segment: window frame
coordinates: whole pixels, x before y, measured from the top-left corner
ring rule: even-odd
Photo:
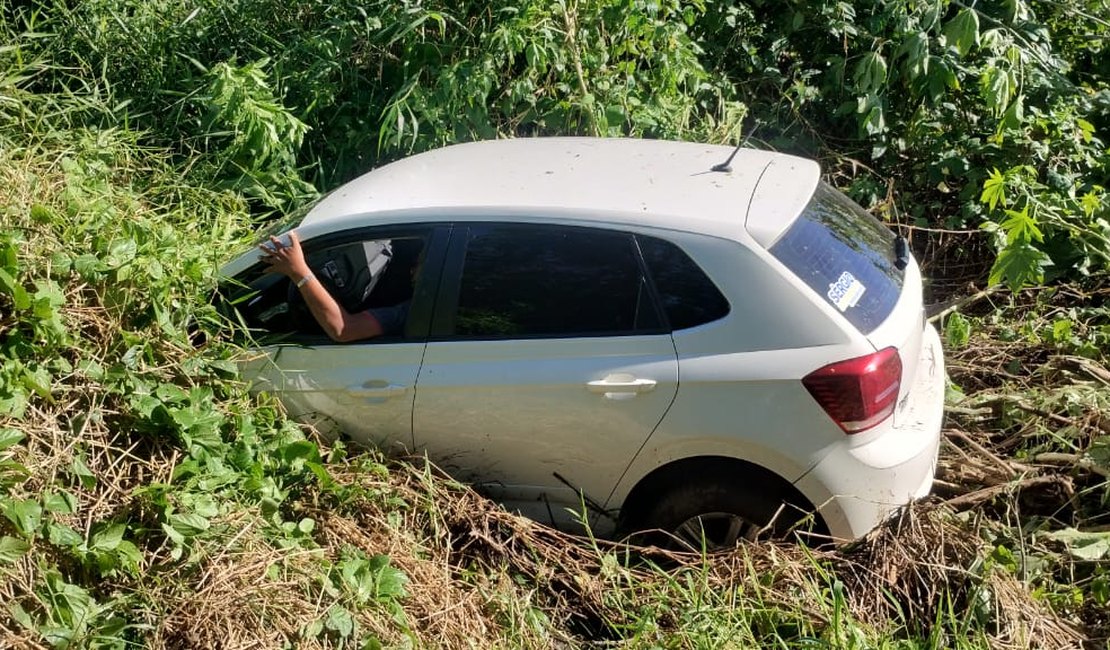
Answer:
[[[371,345],[426,342],[431,327],[434,304],[442,277],[447,247],[451,237],[452,224],[448,222],[425,222],[402,223],[354,228],[323,234],[301,243],[306,256],[328,248],[375,240],[426,237],[424,259],[419,276],[414,281],[414,290],[403,336],[380,336],[346,343],[336,342],[325,335],[294,332],[285,334],[269,332],[260,328],[247,330],[248,341],[253,344],[274,345],[298,345],[307,347]],[[234,303],[249,294],[249,283],[243,280],[250,277],[254,283],[266,275],[263,271],[264,263],[260,260],[222,284],[219,293],[230,311],[228,317],[240,324],[238,308]],[[241,324],[235,330],[241,334]],[[289,282],[280,279],[276,282]]]
[[[620,336],[649,336],[670,334],[671,330],[652,278],[641,253],[636,232],[615,228],[597,227],[521,220],[517,221],[481,221],[456,223],[451,233],[435,308],[428,337],[429,342],[454,341],[552,340],[557,339],[601,338]],[[545,230],[570,231],[583,233],[600,232],[612,233],[626,238],[646,290],[648,303],[655,312],[658,327],[636,331],[616,331],[495,335],[468,335],[456,334],[454,330],[462,286],[462,280],[468,244],[474,230],[497,229]]]

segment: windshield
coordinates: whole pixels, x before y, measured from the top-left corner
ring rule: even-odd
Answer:
[[[292,211],[284,217],[280,217],[264,226],[259,232],[259,237],[261,241],[268,240],[270,236],[275,236],[288,231],[294,228],[301,223],[309,211],[318,204],[320,199],[319,198],[308,202]]]
[[[803,213],[771,248],[770,252],[809,286],[837,309],[864,334],[870,333],[889,316],[900,296],[904,274],[894,263],[896,235],[873,216],[840,192],[821,182]]]

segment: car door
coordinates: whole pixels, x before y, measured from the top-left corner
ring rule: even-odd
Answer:
[[[244,363],[241,370],[256,390],[268,390],[277,395],[294,418],[314,425],[329,435],[347,434],[356,441],[386,448],[412,448],[411,422],[416,380],[426,341],[432,306],[450,229],[445,227],[379,228],[331,236],[304,242],[306,257],[316,276],[348,312],[360,309],[392,310],[407,304],[408,317],[402,331],[361,342],[338,344],[324,336],[309,312],[295,303],[298,293],[289,287],[287,279],[253,269],[243,274],[245,289],[237,299],[239,315],[260,339],[259,353]]]
[[[455,227],[429,341],[419,375],[413,420],[416,445],[454,476],[477,483],[491,496],[532,517],[562,525],[573,519],[566,510],[604,503],[625,469],[665,414],[676,392],[678,375],[676,353],[632,234],[606,230],[545,225],[474,224]]]

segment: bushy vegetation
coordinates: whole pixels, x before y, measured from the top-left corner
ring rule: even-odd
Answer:
[[[357,647],[408,646],[549,647],[613,641],[636,647],[1070,647],[1110,636],[1110,533],[1106,532],[1110,484],[1107,264],[1110,259],[1109,57],[1110,9],[1106,2],[916,0],[695,2],[626,0],[478,3],[231,0],[92,0],[0,4],[0,515],[0,645],[16,647]],[[428,469],[324,444],[295,424],[267,396],[251,396],[236,378],[234,349],[209,301],[219,264],[248,244],[259,224],[384,161],[454,141],[549,134],[625,135],[758,144],[818,157],[833,181],[907,233],[934,276],[955,385],[938,490],[948,506],[913,511],[859,545],[831,552],[765,545],[712,561],[670,557],[667,572],[606,542],[570,539],[509,515]]]

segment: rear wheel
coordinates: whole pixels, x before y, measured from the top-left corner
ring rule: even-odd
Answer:
[[[776,485],[747,485],[738,481],[736,476],[716,471],[678,480],[658,491],[658,496],[644,502],[638,512],[630,513],[623,527],[632,542],[681,551],[708,552],[732,549],[738,542],[787,537],[807,515],[803,509],[787,500]]]

